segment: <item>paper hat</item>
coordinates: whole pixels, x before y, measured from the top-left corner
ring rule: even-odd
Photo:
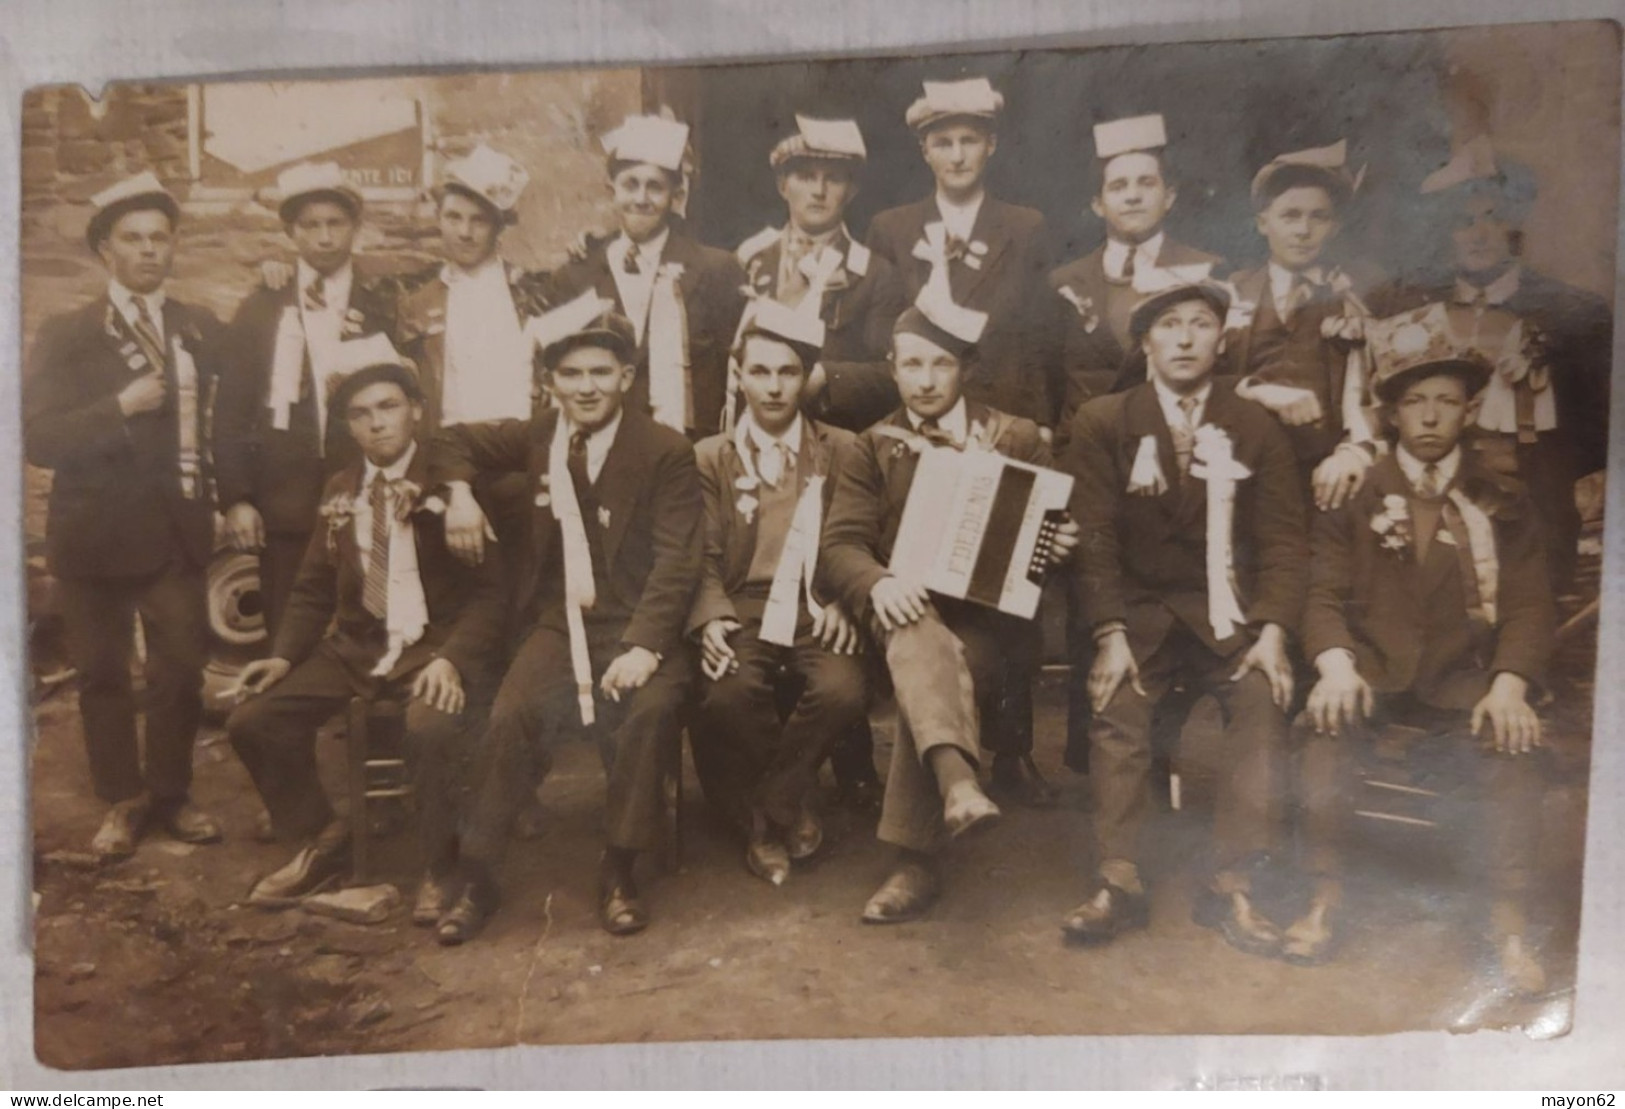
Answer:
[[[1450,326],[1447,307],[1440,302],[1383,319],[1367,321],[1365,331],[1367,348],[1372,360],[1371,389],[1380,400],[1391,403],[1396,400],[1407,383],[1421,377],[1447,373],[1462,377],[1466,381],[1470,397],[1483,387],[1492,372],[1492,366],[1486,354],[1457,339]]]
[[[956,357],[963,358],[972,352],[981,338],[988,320],[988,314],[956,304],[946,292],[944,283],[927,282],[918,293],[912,306],[901,313],[893,327],[893,335],[908,333],[925,338]]]
[[[342,169],[336,162],[313,163],[303,162],[285,169],[278,175],[272,195],[278,206],[279,217],[285,224],[295,218],[299,207],[305,201],[313,199],[331,199],[345,207],[353,218],[359,218],[363,203],[360,192],[345,179]]]
[[[1203,300],[1211,306],[1222,323],[1233,298],[1231,289],[1225,284],[1210,278],[1211,264],[1203,263],[1183,266],[1155,267],[1144,278],[1136,272],[1133,289],[1141,298],[1131,311],[1128,326],[1130,335],[1136,340],[1143,338],[1150,330],[1159,315],[1169,307],[1191,300]]]
[[[609,161],[651,164],[674,173],[683,173],[689,135],[689,125],[659,116],[633,115],[625,118],[621,125],[603,136],[601,142]]]
[[[924,81],[923,96],[913,102],[905,113],[905,121],[910,128],[921,133],[938,124],[951,119],[966,118],[992,123],[1004,108],[1004,96],[994,89],[987,78],[980,77],[950,82]]]
[[[92,250],[96,250],[120,217],[132,211],[155,210],[166,212],[172,226],[178,222],[180,217],[179,204],[150,170],[119,181],[94,195],[91,200],[94,210],[86,229],[86,241]]]
[[[1094,124],[1093,131],[1097,159],[1104,162],[1121,154],[1139,151],[1154,151],[1165,147],[1168,141],[1163,117],[1159,114],[1150,114]]]
[[[826,326],[816,311],[816,304],[809,310],[803,307],[793,308],[767,297],[759,297],[752,300],[746,309],[746,319],[741,328],[742,339],[753,333],[761,333],[810,350],[815,355],[822,350],[826,336]]]
[[[830,120],[816,119],[796,114],[798,132],[777,143],[770,155],[770,167],[777,169],[795,159],[812,159],[861,164],[866,160],[866,149],[861,132],[856,122],[848,119]]]
[[[516,205],[529,180],[529,174],[513,159],[481,142],[466,156],[448,163],[443,169],[439,195],[443,197],[445,190],[452,190],[471,197],[487,206],[502,223],[512,223],[517,219]]]
[[[1315,184],[1326,188],[1338,206],[1345,204],[1357,190],[1364,174],[1364,167],[1352,175],[1347,167],[1347,139],[1329,145],[1279,155],[1256,173],[1251,186],[1251,194],[1255,207],[1261,209],[1287,188],[1304,184]]]
[[[1532,172],[1522,164],[1498,159],[1488,134],[1480,134],[1460,147],[1447,164],[1423,180],[1419,191],[1424,195],[1450,194],[1460,190],[1462,195],[1486,191],[1495,193],[1507,200],[1511,210],[1505,213],[1514,223],[1521,224],[1528,205],[1535,199],[1537,189]]]
[[[633,326],[629,320],[615,310],[615,302],[589,289],[572,300],[530,320],[525,327],[525,335],[541,351],[544,364],[550,368],[569,351],[583,345],[605,346],[627,361],[635,355],[637,343]]]
[[[350,398],[360,389],[372,384],[390,382],[398,384],[410,399],[421,401],[424,394],[413,363],[399,354],[387,336],[381,333],[374,333],[358,339],[342,341],[331,348],[327,364],[331,393],[328,409],[341,415]]]

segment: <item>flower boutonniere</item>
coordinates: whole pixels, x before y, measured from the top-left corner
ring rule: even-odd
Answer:
[[[684,265],[679,262],[664,262],[657,268],[656,278],[675,284],[679,282],[685,271]]]
[[[1414,530],[1406,498],[1398,494],[1386,494],[1382,500],[1382,510],[1372,517],[1370,526],[1379,537],[1379,548],[1402,560],[1409,557],[1414,543]]]
[[[735,502],[736,509],[744,519],[746,524],[752,523],[760,502],[754,492],[759,488],[759,479],[749,474],[736,478],[734,485],[741,492]]]
[[[1246,300],[1238,297],[1232,301],[1226,313],[1223,329],[1226,333],[1249,329],[1252,325],[1258,308],[1256,302]]]
[[[360,310],[352,307],[345,311],[341,331],[341,336],[347,338],[355,338],[363,335],[364,317]]]
[[[544,472],[539,475],[538,489],[534,498],[534,506],[540,508],[547,508],[551,506],[552,502],[550,486],[550,475]]]
[[[329,555],[336,553],[337,536],[340,532],[353,524],[356,511],[356,502],[354,497],[347,493],[337,493],[319,507],[319,515],[326,523],[326,542]]]
[[[412,514],[425,507],[422,501],[422,489],[417,483],[405,478],[401,478],[389,483],[392,499],[391,506],[396,519],[405,523]]]
[[[597,511],[597,516],[600,527],[606,530],[611,526],[611,512],[609,508],[605,506],[600,506]]]
[[[1062,298],[1068,301],[1080,316],[1085,333],[1091,334],[1099,327],[1100,319],[1092,298],[1081,295],[1069,286],[1062,286],[1058,291]]]

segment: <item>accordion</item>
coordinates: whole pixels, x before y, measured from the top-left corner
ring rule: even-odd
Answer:
[[[1074,485],[1071,475],[1015,461],[990,451],[934,449],[922,452],[897,533],[888,570],[901,580],[946,596],[967,600],[1029,620],[1037,613],[1043,576]]]

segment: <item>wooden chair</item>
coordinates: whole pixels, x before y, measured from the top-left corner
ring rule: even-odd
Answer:
[[[350,701],[346,739],[348,770],[347,786],[351,827],[352,881],[361,886],[372,881],[370,852],[371,830],[369,803],[389,799],[399,802],[413,793],[404,750],[404,727],[405,707],[398,699],[357,696]]]

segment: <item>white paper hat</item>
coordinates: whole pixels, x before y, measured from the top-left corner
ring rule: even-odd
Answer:
[[[811,158],[835,161],[863,162],[866,158],[866,148],[860,129],[855,121],[848,119],[824,120],[796,114],[798,132],[777,143],[770,156],[770,165],[775,169],[795,158]]]
[[[152,171],[145,171],[121,180],[95,194],[91,199],[94,210],[86,230],[87,243],[94,249],[120,216],[128,211],[141,208],[156,208],[166,212],[172,224],[178,222],[180,215],[179,204]]]
[[[1149,114],[1095,124],[1093,131],[1097,159],[1105,161],[1124,153],[1158,150],[1166,146],[1168,141],[1163,117],[1159,114]]]
[[[910,128],[920,132],[949,118],[970,118],[993,122],[1004,107],[1004,96],[994,89],[986,76],[949,82],[927,81],[923,82],[923,95],[912,103],[905,113],[905,121]]]
[[[528,172],[512,158],[481,142],[466,156],[448,163],[443,170],[441,189],[452,188],[474,196],[494,209],[504,222],[512,222],[515,217],[518,199],[529,182]]]
[[[659,116],[633,115],[625,118],[621,125],[603,136],[601,142],[609,160],[654,165],[674,173],[683,173],[689,134],[689,125]]]
[[[363,202],[360,192],[347,181],[341,168],[336,162],[311,163],[301,162],[284,170],[278,175],[272,195],[278,206],[279,216],[286,222],[290,217],[292,208],[299,200],[316,194],[333,195],[348,207],[353,215],[359,216]]]

